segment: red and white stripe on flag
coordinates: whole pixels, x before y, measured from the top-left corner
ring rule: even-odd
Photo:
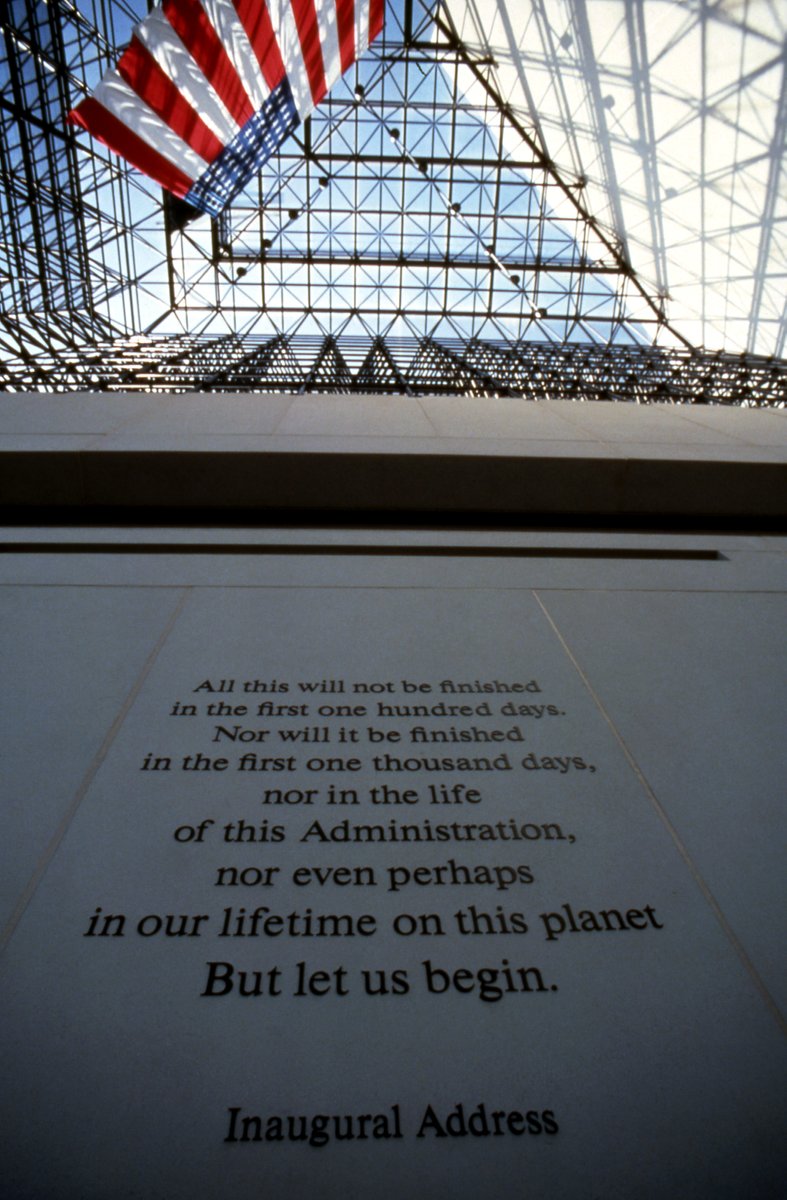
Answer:
[[[115,68],[107,72],[91,96],[82,101],[67,117],[174,194],[215,216],[293,129],[301,123],[382,30],[384,0],[164,0],[134,29],[132,39]]]

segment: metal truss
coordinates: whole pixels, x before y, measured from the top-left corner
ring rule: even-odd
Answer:
[[[773,0],[749,0],[745,3],[711,3],[701,0],[449,0],[451,26],[474,55],[489,57],[488,78],[507,99],[517,120],[535,127],[564,178],[580,184],[584,203],[603,228],[616,235],[647,287],[668,300],[669,319],[695,344],[781,356],[787,353],[787,150],[787,7]]]
[[[167,233],[172,292],[166,320],[178,322],[182,332],[327,336],[443,338],[644,343],[669,336],[662,309],[640,293],[628,265],[593,225],[578,196],[565,186],[533,140],[494,91],[469,99],[479,65],[437,17],[437,4],[406,0],[388,5],[386,29],[349,83],[343,81],[306,124],[300,137],[292,137],[209,233],[204,217],[181,229],[171,222]]]
[[[662,301],[649,295],[618,245],[594,219],[575,180],[563,179],[531,130],[494,89],[490,64],[459,41],[437,0],[388,0],[384,35],[217,221],[191,216],[109,153],[64,125],[64,116],[114,60],[145,0],[9,0],[0,19],[5,54],[0,106],[0,390],[72,391],[76,390],[427,393],[722,403],[784,404],[785,363],[700,354],[669,326]]]
[[[115,60],[117,41],[128,35],[135,12],[119,0],[45,0],[7,0],[0,8],[0,349],[0,357],[30,361],[141,328],[145,295],[141,257],[162,259],[161,237],[156,248],[155,224],[160,224],[160,200],[130,174],[121,162],[98,147],[79,145],[65,119],[67,112]]]
[[[186,393],[192,392],[273,394],[292,393],[450,395],[654,403],[786,407],[787,403],[787,362],[656,347],[569,345],[524,341],[520,343],[400,338],[277,336],[261,340],[253,335],[216,338],[182,334],[175,337],[135,337],[94,347],[89,355],[80,350],[24,369],[4,384],[14,390]]]

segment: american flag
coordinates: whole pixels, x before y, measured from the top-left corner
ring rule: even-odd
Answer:
[[[379,34],[382,28],[384,0],[164,0],[134,29],[132,39],[115,68],[106,73],[92,95],[82,101],[68,117],[179,198],[216,217]]]

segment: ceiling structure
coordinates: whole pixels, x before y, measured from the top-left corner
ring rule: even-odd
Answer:
[[[679,224],[666,211],[677,179],[661,162],[663,136],[652,122],[666,84],[654,68],[669,57],[643,17],[643,8],[689,10],[691,4],[533,0],[502,0],[387,0],[385,33],[217,221],[188,215],[151,183],[63,119],[115,60],[144,6],[127,0],[10,0],[0,21],[4,44],[0,104],[0,387],[12,390],[137,390],[433,392],[705,402],[783,404],[787,398],[787,366],[784,362],[784,217],[777,140],[784,137],[784,90],[761,121],[759,166],[741,153],[742,183],[730,174],[728,207],[710,204],[728,186],[710,158],[697,160],[700,259],[690,259],[686,245],[693,212],[688,186]],[[630,83],[623,49],[644,46],[647,33],[654,61]],[[676,130],[667,159],[681,161],[680,139],[690,124],[689,102],[684,120],[674,105],[664,108]],[[755,71],[754,100],[775,69],[741,51],[741,69]],[[744,275],[741,247],[755,243],[759,274]],[[710,125],[710,83],[693,102]],[[737,312],[749,299],[748,328]],[[766,173],[765,199],[753,185]],[[728,320],[717,315],[721,295]]]
[[[450,0],[445,19],[472,53],[494,59],[487,73],[501,97],[550,154],[562,177],[580,187],[584,204],[620,249],[652,296],[663,297],[669,319],[695,346],[784,356],[787,331],[787,6],[780,0],[519,0]],[[469,96],[482,93],[478,82]]]

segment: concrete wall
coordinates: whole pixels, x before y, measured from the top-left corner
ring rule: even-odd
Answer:
[[[784,635],[785,538],[755,532],[784,506],[777,473],[784,414],[493,404],[487,428],[475,402],[411,401],[367,406],[346,398],[228,399],[226,433],[214,429],[225,398],[121,399],[112,426],[108,398],[42,398],[28,409],[11,397],[6,414],[6,519],[0,561],[4,791],[0,982],[6,1194],[19,1197],[431,1196],[777,1197],[784,1177]],[[342,506],[387,509],[387,521],[279,524],[231,508],[263,502],[285,464],[294,472],[283,504]],[[661,516],[673,531],[530,528],[544,507],[532,480],[541,478],[553,510],[574,518]],[[675,532],[677,495],[693,523],[734,510],[751,467],[749,532]],[[484,508],[519,512],[505,530],[480,521]],[[636,498],[652,467],[661,473],[647,503]],[[227,518],[204,524],[195,507],[224,507]],[[408,522],[407,510],[442,507],[440,515]],[[332,412],[346,438],[319,424]]]
[[[135,394],[0,397],[0,503],[12,505],[238,507],[373,509],[615,515],[668,514],[674,517],[783,515],[787,450],[787,411],[555,402],[457,397],[261,396],[209,395],[156,397]]]

